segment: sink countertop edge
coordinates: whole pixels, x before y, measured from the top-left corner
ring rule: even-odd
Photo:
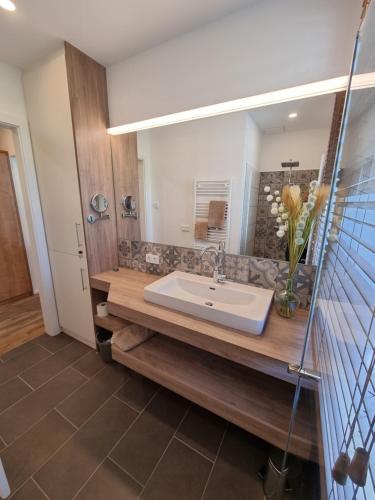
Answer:
[[[153,319],[158,322],[165,323],[166,330],[159,332],[179,340],[179,334],[166,331],[174,326],[181,332],[181,341],[190,343],[186,337],[190,334],[196,337],[191,344],[204,349],[199,343],[198,335],[206,336],[205,343],[211,339],[217,345],[222,344],[223,353],[227,344],[237,356],[241,350],[241,357],[249,356],[249,361],[254,360],[256,356],[273,361],[277,372],[283,367],[286,368],[289,363],[299,363],[305,337],[308,312],[302,309],[297,312],[297,317],[293,319],[286,319],[279,317],[272,304],[262,335],[249,334],[177,311],[169,308],[146,301],[143,296],[143,288],[162,277],[125,268],[120,268],[119,271],[111,271],[100,273],[91,277],[91,287],[108,292],[108,304],[109,312],[120,317],[136,322],[134,318],[144,314],[146,322]],[[291,382],[291,377],[285,373],[281,377],[275,376]],[[251,367],[251,365],[228,356],[223,356]],[[221,355],[215,348],[212,352]],[[269,369],[264,371],[269,374]]]

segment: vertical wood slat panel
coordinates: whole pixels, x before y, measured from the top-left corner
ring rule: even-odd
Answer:
[[[110,138],[106,131],[109,122],[106,74],[106,69],[85,54],[66,42],[65,49],[69,93],[78,170],[85,232],[87,257],[90,274],[94,274],[108,270],[118,265],[116,217],[115,198],[114,194],[110,142]],[[90,213],[95,214],[90,205],[90,200],[95,193],[103,193],[110,204],[106,213],[110,215],[109,219],[98,221],[93,224],[88,223],[87,217]]]
[[[144,216],[140,212],[140,196],[138,166],[137,139],[137,133],[126,134],[110,137],[112,156],[115,196],[116,204],[118,241],[127,240],[141,240],[140,217]],[[131,218],[123,218],[121,214],[125,211],[122,206],[122,197],[126,195],[130,195],[134,197],[136,203],[137,219]]]

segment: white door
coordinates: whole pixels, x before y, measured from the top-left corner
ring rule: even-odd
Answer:
[[[92,314],[89,279],[86,258],[60,252],[50,251],[50,256],[59,320],[60,325],[64,331],[90,346],[95,347],[95,342],[94,327]]]

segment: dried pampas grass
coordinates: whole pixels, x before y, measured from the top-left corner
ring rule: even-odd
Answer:
[[[312,216],[315,217],[320,214],[324,207],[327,201],[329,195],[330,189],[331,188],[327,185],[321,185],[316,189],[315,193],[316,199],[315,205]]]
[[[297,217],[299,214],[302,206],[300,185],[287,185],[283,187],[282,196],[282,201],[290,217],[293,218]]]

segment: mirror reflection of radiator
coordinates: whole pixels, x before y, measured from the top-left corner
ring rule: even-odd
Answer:
[[[231,194],[232,188],[232,183],[231,179],[217,180],[204,180],[194,179],[194,211],[193,215],[194,227],[196,222],[204,221],[208,220],[209,201],[226,201],[226,206],[224,220],[224,227],[220,229],[216,228],[208,228],[207,240],[194,240],[194,248],[204,248],[213,245],[217,245],[221,242],[225,242],[225,247],[228,249],[230,233]]]

